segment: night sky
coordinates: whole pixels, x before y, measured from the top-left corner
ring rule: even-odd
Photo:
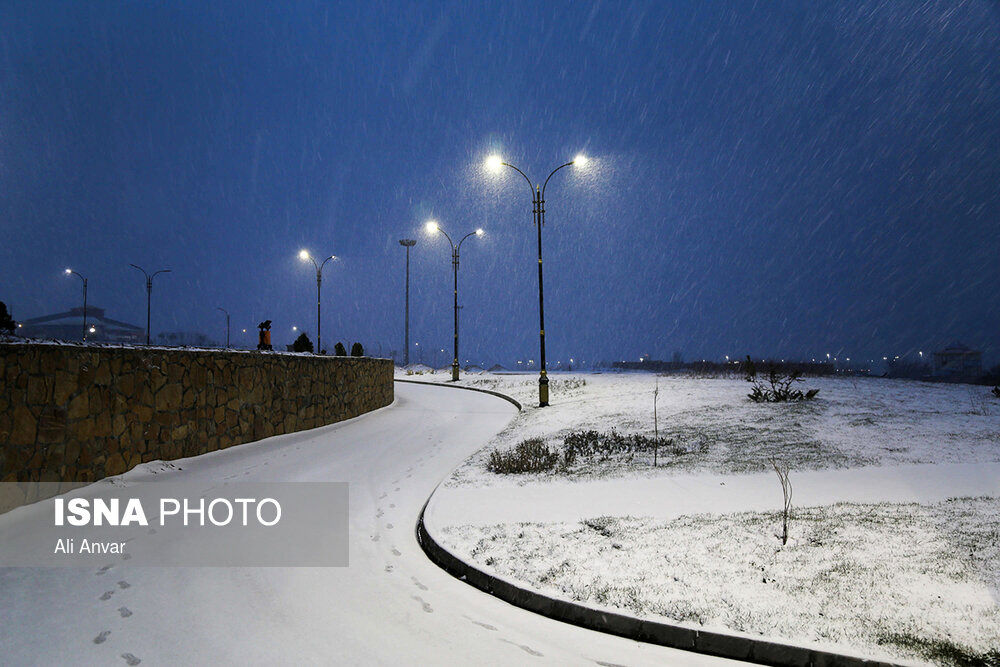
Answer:
[[[196,331],[224,339],[223,306],[233,314],[234,341],[265,317],[273,320],[275,343],[291,342],[293,324],[315,335],[315,272],[296,257],[301,247],[342,258],[324,271],[324,340],[363,341],[371,351],[402,349],[404,237],[417,238],[411,265],[411,340],[432,351],[451,347],[451,269],[448,243],[425,236],[422,223],[433,217],[454,237],[483,226],[488,236],[465,241],[460,268],[463,360],[509,363],[537,356],[537,264],[529,188],[513,170],[495,177],[480,166],[494,150],[538,180],[581,151],[592,158],[586,170],[564,169],[549,182],[544,239],[548,361],[667,358],[678,349],[686,359],[754,355],[869,358],[910,354],[960,340],[1000,362],[1000,3],[991,0],[924,2],[505,2],[491,3],[81,3],[3,2],[0,11],[0,297],[20,320],[81,305],[80,282],[61,273],[68,265],[90,278],[90,302],[117,319],[145,325],[143,277],[127,264],[173,269],[154,285],[153,331]]]

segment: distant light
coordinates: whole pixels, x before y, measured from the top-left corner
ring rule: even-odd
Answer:
[[[299,256],[298,254],[300,260],[305,261],[310,259],[310,254],[307,250],[303,249],[299,252]]]
[[[578,154],[573,161],[574,166],[581,168],[585,167],[588,164],[589,160],[586,156],[582,154]]]
[[[89,329],[89,333],[94,333],[96,332],[96,328],[92,326]]]
[[[243,328],[245,329],[242,329],[242,332],[245,333],[247,332],[247,329]]]
[[[433,220],[430,220],[426,223],[425,228],[426,232],[432,234],[438,232],[440,228],[437,222]]]
[[[18,323],[18,328],[19,328],[23,327],[23,323]]]
[[[501,156],[495,154],[488,157],[485,164],[486,168],[490,171],[495,172],[499,172],[503,165],[503,161]]]
[[[66,268],[65,271],[66,274],[71,274],[72,272],[73,271],[69,268]]]
[[[484,231],[482,228],[477,228],[475,232],[477,236],[483,236],[485,232]]]
[[[293,331],[297,331],[297,326],[293,326],[292,329]]]

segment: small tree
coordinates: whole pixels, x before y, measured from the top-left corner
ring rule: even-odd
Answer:
[[[772,457],[770,462],[778,477],[782,488],[783,496],[782,529],[782,545],[786,545],[788,538],[788,525],[790,513],[792,505],[792,486],[789,480],[789,466],[785,463],[780,463]]]
[[[351,352],[351,357],[364,357],[364,350],[362,345],[360,342],[356,342],[352,345]]]
[[[993,395],[997,397],[998,398],[1000,398],[1000,386],[995,386],[992,390]]]
[[[653,404],[654,412],[654,467],[657,467],[658,463],[658,450],[659,444],[657,410],[658,392],[659,394],[658,385],[658,377],[657,375],[654,391],[654,406]]]
[[[342,342],[338,341],[335,345],[334,352],[335,356],[347,356],[346,349]]]
[[[296,352],[313,352],[315,347],[305,332],[302,332],[293,343],[292,349]]]
[[[12,335],[16,327],[16,324],[8,311],[6,304],[4,302],[0,302],[0,334]]]

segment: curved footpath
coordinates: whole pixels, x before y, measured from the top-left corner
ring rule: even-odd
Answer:
[[[178,568],[132,567],[118,558],[107,568],[0,568],[0,662],[11,665],[40,664],[319,664],[664,664],[697,665],[724,664],[723,660],[597,633],[524,611],[457,580],[426,559],[413,531],[425,501],[438,483],[512,419],[516,408],[489,395],[397,382],[395,404],[344,423],[252,443],[175,462],[180,469],[146,463],[116,480],[117,484],[167,478],[211,488],[221,480],[260,481],[345,481],[350,483],[350,568]],[[31,540],[17,529],[28,506],[0,516],[0,532],[8,539]]]

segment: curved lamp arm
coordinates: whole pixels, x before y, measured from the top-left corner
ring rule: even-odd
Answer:
[[[535,194],[535,187],[527,176],[519,168],[512,164],[504,162],[501,162],[502,165],[513,169],[519,173],[525,180],[528,183],[533,199]]]
[[[546,179],[543,185],[542,190],[542,198],[544,199],[546,187],[549,180],[554,174],[565,167],[573,165],[576,161],[572,161],[558,167],[552,171]]]

